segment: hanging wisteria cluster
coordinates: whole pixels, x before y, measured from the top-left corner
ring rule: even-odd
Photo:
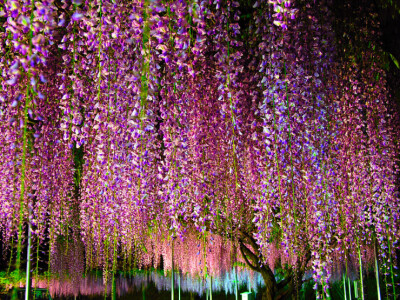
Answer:
[[[398,155],[398,126],[388,109],[390,96],[386,90],[374,15],[362,23],[360,31],[335,36],[330,1],[259,0],[252,3],[236,1],[63,0],[2,0],[0,4],[0,131],[0,228],[7,245],[17,245],[17,269],[26,225],[30,224],[38,245],[50,244],[51,255],[56,255],[59,238],[84,241],[85,268],[102,267],[106,274],[115,272],[119,260],[141,267],[158,265],[157,260],[175,247],[176,266],[185,272],[213,274],[230,269],[236,258],[224,258],[216,249],[228,240],[236,245],[251,268],[262,272],[271,300],[278,291],[278,283],[269,275],[278,263],[291,265],[298,272],[290,279],[294,290],[307,269],[312,269],[314,282],[327,293],[331,277],[347,272],[347,263],[356,261],[361,271],[369,263],[367,253],[377,248],[377,258],[393,277],[394,260],[399,238]],[[192,266],[195,244],[189,252],[187,243],[201,243],[202,263]],[[357,53],[361,47],[363,51],[360,59]]]

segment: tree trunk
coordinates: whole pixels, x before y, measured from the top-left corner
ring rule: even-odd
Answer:
[[[305,258],[301,261],[296,262],[295,270],[289,269],[284,279],[277,283],[273,272],[268,265],[260,265],[259,260],[260,253],[255,240],[249,235],[245,234],[245,239],[249,242],[253,249],[252,250],[243,242],[245,241],[239,239],[240,249],[242,256],[246,263],[253,271],[260,272],[263,278],[265,284],[265,288],[261,295],[261,300],[279,300],[291,298],[295,300],[299,299],[299,292],[300,290],[305,267],[311,258],[311,252],[307,251]]]
[[[274,300],[278,289],[277,283],[275,279],[274,274],[270,268],[266,265],[263,266],[259,264],[259,260],[258,258],[259,254],[256,242],[249,236],[247,236],[248,241],[252,244],[253,250],[250,250],[240,239],[240,250],[243,257],[249,267],[256,272],[260,272],[263,278],[265,284],[265,288],[261,295],[261,300]]]
[[[274,277],[271,277],[271,273],[270,275],[266,270],[262,270],[261,273],[262,276],[264,280],[265,286],[265,288],[263,292],[262,293],[262,300],[274,300],[277,289],[277,285]]]
[[[272,291],[267,288],[262,292],[262,300],[274,300],[274,295]]]

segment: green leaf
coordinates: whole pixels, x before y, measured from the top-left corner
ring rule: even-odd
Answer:
[[[400,67],[399,63],[395,57],[390,53],[389,54],[389,55],[391,58],[393,62],[398,69],[400,69]]]

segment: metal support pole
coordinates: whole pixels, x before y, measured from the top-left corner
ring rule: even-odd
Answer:
[[[31,224],[29,219],[30,217],[31,212],[29,208],[28,221],[28,237],[27,256],[26,275],[25,294],[25,300],[29,300],[30,299],[31,281]]]
[[[172,237],[172,244],[171,242],[172,247],[171,262],[171,293],[171,300],[174,300],[174,241]]]
[[[378,300],[381,300],[380,290],[379,277],[379,268],[377,258],[377,253],[376,242],[374,247],[375,259],[375,270],[376,278],[377,290]]]
[[[178,270],[178,279],[179,277],[178,282],[178,300],[181,300],[181,279],[180,270]]]
[[[235,300],[238,300],[238,281],[236,269],[236,266],[234,266],[235,282]]]
[[[347,277],[348,281],[347,279],[348,283],[349,296],[349,300],[351,300],[352,296],[351,298],[351,288],[350,279],[348,278]]]
[[[364,300],[364,290],[363,281],[362,266],[362,262],[360,250],[360,245],[358,249],[359,263],[360,280],[360,282],[361,288],[360,286],[361,292],[361,299]]]
[[[212,276],[210,276],[210,289],[209,287],[210,293],[210,300],[212,300]]]

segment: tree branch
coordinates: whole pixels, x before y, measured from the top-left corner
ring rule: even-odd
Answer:
[[[291,272],[288,276],[277,284],[278,288],[278,290],[282,289],[287,285],[289,284],[293,277],[293,275]]]
[[[240,238],[239,241],[241,248],[243,248],[244,251],[246,255],[248,255],[254,264],[258,264],[259,259],[258,256],[253,253],[244,243]]]
[[[259,247],[256,242],[256,241],[251,235],[244,231],[240,231],[241,234],[247,239],[254,250],[255,251],[256,251],[258,256],[260,256]]]
[[[287,295],[290,295],[293,291],[293,286],[290,284],[288,289],[282,290],[284,289],[279,289],[279,290],[274,299],[275,300],[285,299]]]
[[[247,256],[244,252],[243,247],[246,247],[243,245],[244,244],[240,242],[240,249],[241,253],[247,264],[253,271],[259,272],[261,271],[260,268],[255,266],[251,264],[247,257]],[[250,251],[249,249],[248,251]]]
[[[300,270],[303,274],[305,272],[305,268],[306,268],[308,263],[311,259],[311,251],[309,250],[307,250],[305,260],[304,258],[303,264],[300,268]]]

